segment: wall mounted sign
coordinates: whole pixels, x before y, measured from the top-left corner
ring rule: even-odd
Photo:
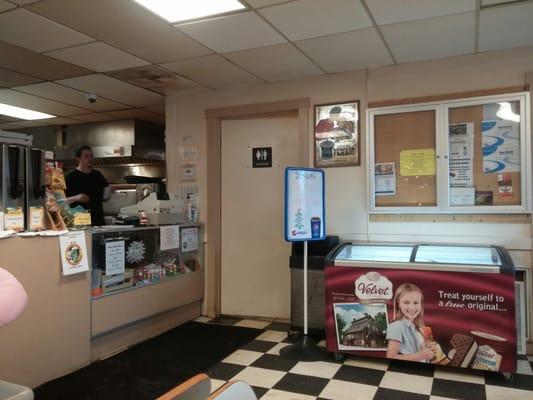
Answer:
[[[260,147],[258,148],[252,148],[252,168],[272,168],[272,147]]]

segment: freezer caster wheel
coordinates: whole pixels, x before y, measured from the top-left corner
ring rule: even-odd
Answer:
[[[338,352],[334,353],[334,357],[335,361],[341,362],[344,361],[345,357],[345,355],[341,353],[336,353]]]
[[[505,372],[503,373],[502,373],[506,382],[511,382],[514,380],[514,376],[513,373]]]

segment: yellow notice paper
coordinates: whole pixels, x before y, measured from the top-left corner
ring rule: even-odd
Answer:
[[[424,149],[404,150],[400,152],[400,176],[435,176],[435,149],[427,148],[429,149]]]

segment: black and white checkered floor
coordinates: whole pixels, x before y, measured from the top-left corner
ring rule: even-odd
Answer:
[[[501,374],[459,370],[452,368],[436,367],[431,365],[355,357],[347,357],[343,362],[336,362],[333,357],[325,362],[299,362],[286,360],[280,357],[279,350],[297,339],[286,337],[290,326],[285,323],[243,319],[222,318],[217,320],[201,317],[195,321],[206,323],[216,323],[263,329],[262,333],[254,340],[230,355],[207,371],[212,380],[213,390],[229,380],[241,379],[249,383],[253,388],[260,399],[295,400],[328,399],[341,400],[443,400],[447,399],[472,400],[522,400],[533,399],[533,358],[522,357],[518,362],[518,371],[511,381],[506,381]]]

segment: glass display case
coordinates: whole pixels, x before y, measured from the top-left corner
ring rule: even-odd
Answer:
[[[469,368],[512,373],[516,370],[516,334],[514,268],[512,260],[505,248],[497,246],[470,245],[343,243],[332,250],[326,258],[325,279],[326,313],[326,336],[327,348],[338,355],[345,353],[428,363],[446,366]]]
[[[181,276],[200,269],[199,234],[199,226],[195,224],[182,225],[126,228],[122,227],[98,229],[93,229],[92,236],[93,257],[92,262],[92,293],[93,297],[126,289],[131,287],[140,286],[156,283],[167,279]]]

